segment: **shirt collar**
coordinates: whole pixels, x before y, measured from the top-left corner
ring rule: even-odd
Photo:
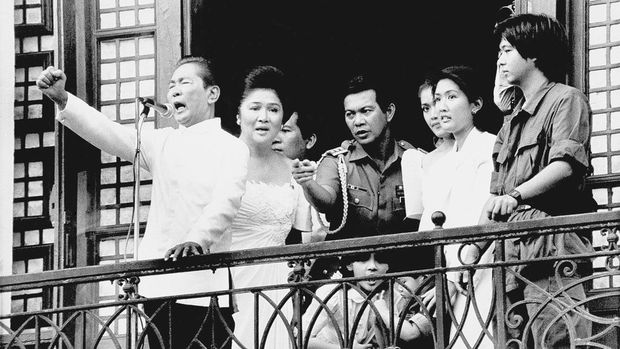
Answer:
[[[476,143],[476,139],[484,132],[481,131],[475,127],[473,127],[464,142],[461,149],[457,151],[457,144],[455,141],[451,151],[455,153],[459,153],[465,151],[466,151],[470,148],[470,144]],[[471,146],[474,147],[475,149],[475,146]]]
[[[348,161],[357,161],[366,157],[370,158],[370,157],[360,144],[354,141],[351,151],[351,155]],[[396,156],[397,158],[401,158],[405,150],[405,149],[398,145],[397,141],[393,140],[394,151],[390,158],[386,163],[390,163],[390,160]]]
[[[352,142],[350,161],[356,161],[362,159],[366,157],[370,157],[360,144],[356,142]]]
[[[541,104],[542,100],[549,90],[557,84],[549,81],[544,84],[539,89],[530,100],[527,100],[522,104],[520,109],[525,110],[529,115],[534,115],[540,104]]]
[[[202,121],[189,127],[184,127],[186,126],[179,125],[179,129],[188,130],[185,132],[195,132],[204,133],[209,132],[213,130],[217,130],[221,129],[221,119],[218,117],[213,117],[213,118]]]
[[[366,300],[366,296],[365,294],[361,294],[357,289],[349,289],[348,292],[348,298],[355,303],[360,304],[365,302]]]

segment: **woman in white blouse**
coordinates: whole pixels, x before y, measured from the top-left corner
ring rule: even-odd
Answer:
[[[496,136],[475,128],[475,118],[479,117],[483,106],[482,89],[479,83],[480,78],[472,68],[464,66],[453,66],[442,69],[436,77],[433,83],[434,110],[443,130],[453,135],[454,139],[450,147],[428,161],[423,161],[422,213],[419,230],[430,230],[435,228],[430,216],[436,211],[444,212],[446,218],[443,228],[450,228],[477,225],[485,203],[489,197],[489,188],[492,169],[492,151]],[[479,323],[474,304],[485,322],[491,313],[492,287],[490,269],[478,269],[472,277],[473,281],[467,296],[465,292],[457,293],[457,289],[464,291],[460,283],[460,273],[448,273],[448,287],[456,321],[451,330],[451,340],[457,337],[454,348],[473,347],[477,341],[481,340],[479,348],[492,348],[491,332],[488,325]],[[447,245],[444,250],[447,267],[461,266],[458,254],[459,245]],[[493,260],[492,245],[483,255],[478,263],[489,263]],[[456,334],[456,326],[464,322],[461,332]],[[428,293],[428,297],[432,298],[434,290]],[[468,296],[471,303],[467,306]]]

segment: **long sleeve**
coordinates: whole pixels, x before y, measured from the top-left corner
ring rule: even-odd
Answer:
[[[311,207],[309,203],[305,197],[303,190],[297,183],[293,184],[295,190],[295,194],[297,197],[297,204],[295,212],[295,217],[293,225],[293,228],[303,232],[309,232],[313,230],[313,225],[311,215]]]
[[[453,189],[453,194],[451,198],[451,207],[449,211],[457,218],[449,227],[469,226],[476,225],[487,201],[490,196],[489,187],[493,170],[492,159],[492,151],[495,141],[495,136],[487,133],[480,133],[477,131],[473,131],[467,151],[467,155],[463,160],[462,166],[457,170],[458,182]],[[445,247],[446,265],[449,267],[461,265],[458,258],[458,251],[460,244],[452,244]],[[457,281],[454,273],[448,273],[447,278],[453,281]]]
[[[423,211],[422,196],[422,190],[423,186],[422,179],[422,158],[423,154],[419,151],[415,149],[410,149],[404,152],[401,160],[402,178],[404,190],[406,214],[406,218],[420,219]]]
[[[511,85],[507,82],[505,77],[503,77],[499,71],[499,65],[496,72],[493,93],[493,99],[495,104],[501,112],[505,115],[510,114],[513,110],[516,101],[520,98],[522,94],[520,90],[517,86]]]
[[[475,208],[475,211],[478,211],[479,215],[475,217],[476,221],[478,220],[480,215],[484,209],[484,206],[490,197],[489,188],[493,171],[493,165],[492,160],[489,153],[489,158],[479,164],[476,173],[473,185],[475,195],[473,195],[472,200],[472,207]]]
[[[136,144],[136,135],[132,130],[113,121],[103,114],[90,106],[80,99],[69,93],[69,97],[64,110],[60,111],[57,116],[57,120],[90,143],[102,150],[108,153],[119,157],[127,161],[133,162]]]
[[[471,207],[471,211],[467,211],[475,221],[471,221],[469,225],[475,225],[485,205],[491,194],[488,192],[489,184],[491,180],[492,170],[492,161],[490,155],[488,159],[478,164],[472,183]],[[446,264],[448,267],[459,266],[461,265],[458,258],[458,249],[460,245],[448,245],[445,250],[446,258]],[[447,275],[448,279],[454,282],[457,282],[456,276],[457,274],[449,272]]]
[[[201,215],[191,228],[186,240],[196,242],[202,246],[205,251],[209,249],[212,245],[220,240],[224,232],[232,222],[241,204],[241,199],[245,189],[247,174],[247,165],[249,157],[249,151],[245,145],[240,143],[235,149],[228,154],[227,159],[221,168],[217,168],[219,174],[212,199],[203,209]]]
[[[143,133],[143,159],[153,176],[151,203],[145,235],[140,242],[140,259],[162,258],[168,249],[183,242],[194,241],[213,253],[230,250],[230,234],[225,234],[238,210],[245,190],[249,152],[246,145],[238,139],[221,129],[219,118],[212,118],[189,127],[159,129]],[[144,278],[141,284],[143,294],[151,297],[229,289],[227,268],[221,268],[214,271],[209,270],[161,275]],[[184,300],[183,304],[209,305],[208,297],[192,300]],[[220,305],[228,304],[228,297],[218,297]]]

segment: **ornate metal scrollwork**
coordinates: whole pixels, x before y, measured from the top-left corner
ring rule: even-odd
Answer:
[[[295,283],[300,282],[309,281],[310,277],[307,267],[308,269],[311,265],[310,259],[300,259],[298,260],[294,260],[288,261],[288,267],[292,269],[288,276],[287,281],[290,283]]]
[[[133,277],[123,278],[117,279],[112,281],[112,283],[116,283],[119,287],[121,287],[124,293],[118,295],[119,299],[124,300],[129,300],[145,298],[138,293],[138,285],[140,282],[140,278],[136,276],[131,276]]]
[[[619,239],[618,232],[618,228],[617,227],[611,228],[601,230],[600,234],[607,237],[608,245],[602,247],[603,250],[612,251],[619,251],[618,244]],[[619,271],[620,269],[620,256],[616,255],[617,256],[608,256],[606,259],[606,266],[607,270],[612,271],[614,270]]]

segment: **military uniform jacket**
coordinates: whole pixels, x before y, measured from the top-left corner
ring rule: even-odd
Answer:
[[[316,180],[320,185],[331,187],[338,195],[336,203],[332,209],[325,213],[331,224],[330,229],[335,229],[340,225],[342,218],[342,192],[340,180],[338,174],[338,162],[337,153],[343,153],[347,169],[348,215],[345,227],[337,233],[328,235],[327,240],[388,234],[402,232],[410,230],[405,223],[405,205],[401,165],[401,159],[405,150],[413,148],[410,144],[404,141],[394,141],[394,152],[386,162],[382,172],[376,163],[356,141],[344,141],[340,147],[328,151],[318,167]]]

